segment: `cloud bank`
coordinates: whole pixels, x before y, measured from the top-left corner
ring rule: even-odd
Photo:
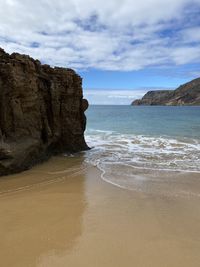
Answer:
[[[110,0],[105,3],[100,0],[22,0],[0,0],[0,46],[10,52],[16,51],[27,54],[39,59],[43,62],[53,65],[65,66],[81,70],[87,69],[131,71],[143,69],[149,67],[161,67],[200,63],[200,0],[142,0],[138,1],[126,0]]]
[[[130,105],[133,100],[142,98],[146,92],[150,90],[149,88],[147,89],[125,90],[124,89],[118,90],[94,89],[88,89],[84,90],[84,97],[87,98],[90,104],[99,105]]]

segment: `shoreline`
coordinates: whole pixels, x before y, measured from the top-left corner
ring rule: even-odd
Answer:
[[[151,195],[136,191],[123,190],[104,181],[100,177],[100,171],[96,168],[83,163],[83,157],[55,157],[46,162],[20,174],[13,175],[0,182],[1,192],[6,189],[11,191],[0,196],[0,253],[2,265],[19,267],[64,266],[77,267],[81,266],[96,267],[147,266],[158,267],[162,266],[179,267],[198,266],[200,259],[199,252],[200,248],[199,227],[200,213],[200,198],[173,198],[156,195]]]

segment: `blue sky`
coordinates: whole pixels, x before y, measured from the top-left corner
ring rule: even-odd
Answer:
[[[37,0],[33,1],[9,0],[0,0],[0,46],[10,53],[17,52],[28,54],[46,64],[74,68],[83,78],[84,94],[91,103],[101,104],[129,104],[131,100],[141,96],[150,89],[175,88],[188,81],[200,76],[200,0],[142,0],[138,1],[126,0],[111,0],[102,5],[102,0]]]

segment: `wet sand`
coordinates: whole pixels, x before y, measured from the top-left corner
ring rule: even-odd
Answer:
[[[100,177],[100,173],[96,168],[85,164],[81,157],[70,158],[62,157],[55,157],[47,162],[37,166],[28,171],[0,179],[0,266],[9,267],[31,267],[36,266],[59,267],[63,266],[76,267],[123,267],[144,267],[189,267],[198,267],[200,262],[200,197],[185,198],[181,197],[168,197],[160,195],[144,193],[122,189],[105,182]]]

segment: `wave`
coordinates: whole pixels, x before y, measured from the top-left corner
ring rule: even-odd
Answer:
[[[87,142],[93,149],[85,153],[85,160],[86,162],[98,167],[102,172],[102,179],[120,187],[133,190],[142,191],[151,184],[154,183],[154,188],[160,184],[167,184],[171,188],[178,181],[190,173],[194,175],[195,179],[200,177],[200,139],[184,138],[173,138],[165,136],[151,136],[124,134],[111,131],[105,131],[92,129],[87,131],[86,138]],[[185,192],[181,188],[182,193]]]

